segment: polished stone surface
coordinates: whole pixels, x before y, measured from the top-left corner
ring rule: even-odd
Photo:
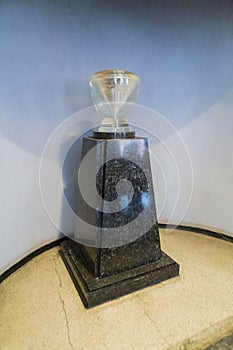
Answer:
[[[179,266],[177,263],[164,253],[162,253],[161,258],[151,263],[143,264],[134,268],[124,270],[120,272],[116,272],[109,276],[100,278],[94,277],[92,273],[86,268],[85,264],[80,256],[78,247],[72,240],[61,243],[61,249],[60,253],[67,268],[83,302],[86,308],[90,308],[119,297],[136,291],[143,288],[156,284],[173,277],[177,276],[179,272]]]
[[[97,246],[101,248],[107,248],[119,246],[130,243],[141,237],[152,229],[154,233],[150,243],[154,246],[155,259],[159,257],[159,237],[154,196],[153,184],[152,180],[147,138],[99,140],[88,137],[83,139],[82,161],[88,163],[83,183],[80,187],[78,195],[78,204],[77,213],[79,217],[90,225],[86,227],[81,227],[78,225],[73,238],[80,243],[90,246]],[[83,186],[88,196],[88,201],[83,197],[82,190]],[[93,173],[93,179],[89,179]],[[92,207],[89,202],[93,203]]]
[[[83,176],[83,184],[79,182],[79,191],[77,215],[89,225],[85,226],[76,225],[76,230],[74,234],[75,242],[71,240],[62,244],[61,254],[73,281],[86,307],[92,307],[147,286],[158,283],[179,274],[179,265],[161,251],[150,163],[147,139],[138,137],[131,139],[97,139],[90,137],[83,138],[82,161],[86,166]],[[90,190],[92,183],[96,183],[96,190]],[[87,199],[83,190],[86,185]],[[90,175],[94,175],[91,181]]]
[[[117,138],[117,139],[121,138],[125,138],[129,139],[130,138],[134,138],[135,136],[135,131],[121,132],[120,133],[118,132],[115,133],[111,132],[100,132],[96,131],[93,133],[93,137],[97,139],[113,139]]]

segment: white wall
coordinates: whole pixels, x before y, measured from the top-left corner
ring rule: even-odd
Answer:
[[[195,120],[180,130],[190,151],[194,172],[194,184],[193,195],[190,207],[184,221],[213,229],[233,236],[233,159],[232,155],[233,149],[233,88],[212,106]]]
[[[202,114],[179,130],[180,134],[188,148],[190,156],[193,173],[193,185],[191,201],[186,213],[182,219],[182,224],[205,228],[233,236],[233,159],[232,155],[233,145],[233,88]],[[181,173],[182,182],[181,187],[185,188],[185,193],[191,193],[190,171],[189,164],[182,154],[175,153],[177,146],[177,138],[174,133],[166,141],[166,146],[170,148],[176,156],[176,164],[178,164],[178,169],[174,169],[171,162],[164,163],[166,157],[162,144],[156,144],[153,151],[158,157],[158,159],[163,159],[163,168],[166,174],[168,191],[174,191],[174,195],[177,195],[176,188],[177,188],[175,179],[177,170]],[[164,209],[161,214],[160,222],[167,222],[174,203],[173,196],[168,194],[169,197]],[[170,222],[179,223],[175,218],[179,219],[179,211],[182,207],[182,203],[188,200],[182,193],[178,199],[176,215]],[[157,187],[157,200],[159,205],[162,205],[163,195]],[[171,184],[169,188],[169,181]]]
[[[232,2],[227,0],[206,2],[192,1],[111,1],[21,1],[0,1],[0,137],[1,173],[0,192],[1,200],[0,223],[1,243],[0,266],[5,269],[37,247],[58,237],[57,229],[52,225],[43,208],[38,187],[38,171],[41,153],[49,136],[57,125],[73,113],[91,104],[87,80],[95,71],[113,67],[122,67],[133,71],[141,77],[141,88],[138,103],[157,110],[175,125],[186,141],[192,158],[194,173],[194,189],[192,202],[183,222],[188,224],[209,227],[233,235],[231,213],[233,208],[232,183],[232,160],[231,153],[233,148],[232,97],[232,50],[231,35],[232,29],[231,12]],[[166,220],[166,209],[162,218]]]

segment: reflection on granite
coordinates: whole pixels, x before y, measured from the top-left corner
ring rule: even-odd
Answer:
[[[118,133],[120,132],[113,133],[115,132],[100,132],[96,131],[93,133],[93,137],[97,139],[120,139],[122,138],[126,139],[130,139],[135,137],[135,131],[122,132]]]
[[[92,177],[93,189],[87,188],[89,204],[83,196],[82,185],[80,185],[77,213],[78,217],[88,224],[81,229],[78,224],[74,234],[75,242],[70,240],[62,243],[62,257],[86,308],[91,307],[120,296],[178,275],[179,271],[179,265],[161,251],[153,188],[147,138],[115,138],[111,139],[87,137],[83,139],[82,161],[86,161],[88,166],[84,177],[84,187],[88,177]]]
[[[155,242],[159,242],[159,238],[153,186],[148,148],[147,138],[124,139],[100,140],[89,138],[83,138],[83,148],[82,159],[89,163],[88,168],[88,174],[84,174],[84,187],[86,182],[87,177],[93,176],[93,185],[91,190],[87,187],[88,197],[88,201],[81,193],[82,188],[79,190],[77,214],[79,218],[89,224],[81,228],[78,224],[74,237],[75,240],[85,245],[107,248],[125,245],[140,238],[154,227]],[[89,202],[93,203],[92,207]]]

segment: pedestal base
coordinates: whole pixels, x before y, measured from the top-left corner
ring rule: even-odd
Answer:
[[[86,268],[79,253],[77,243],[71,240],[61,243],[61,247],[60,254],[68,270],[76,288],[86,308],[90,308],[143,288],[153,285],[178,275],[179,273],[179,266],[176,262],[163,252],[162,253],[161,258],[154,262],[139,266],[135,268],[103,278],[94,277],[92,273]]]

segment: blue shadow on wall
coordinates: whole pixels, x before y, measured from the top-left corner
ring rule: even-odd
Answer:
[[[131,70],[141,77],[141,88],[138,103],[157,110],[167,118],[179,129],[197,117],[212,105],[232,87],[232,76],[228,73],[232,72],[231,10],[232,2],[228,0],[204,2],[190,0],[183,2],[178,0],[172,1],[107,1],[74,0],[60,1],[6,1],[0,3],[0,38],[1,42],[0,53],[1,60],[0,69],[1,80],[0,89],[1,118],[0,134],[26,151],[39,156],[50,134],[59,123],[77,111],[92,104],[89,94],[88,79],[94,72],[102,69],[118,67]]]

